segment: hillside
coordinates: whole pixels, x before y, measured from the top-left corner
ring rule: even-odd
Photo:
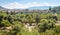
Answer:
[[[55,13],[60,13],[60,6],[55,6],[57,7],[52,8],[52,11]]]
[[[4,7],[0,6],[0,10],[5,9]]]
[[[33,9],[42,10],[49,9],[49,7],[53,7],[52,8],[55,6],[38,6],[34,7],[27,8],[29,9]]]

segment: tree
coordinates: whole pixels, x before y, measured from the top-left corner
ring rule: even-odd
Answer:
[[[39,14],[37,15],[36,16],[35,20],[37,24],[41,21],[40,20]]]
[[[48,21],[45,19],[41,19],[39,25],[38,23],[39,32],[43,32],[46,31],[47,27],[47,25]]]
[[[7,20],[12,24],[12,20],[13,20],[11,16],[9,16],[11,15],[7,16]]]
[[[49,11],[51,11],[51,7],[49,7]]]
[[[49,7],[49,12],[51,12],[51,7]]]
[[[3,19],[3,15],[0,15],[0,24],[2,20]]]

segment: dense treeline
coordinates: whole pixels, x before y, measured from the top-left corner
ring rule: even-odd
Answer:
[[[6,11],[8,12],[0,12],[0,35],[60,35],[60,25],[55,25],[56,23],[56,21],[60,21],[60,14],[59,14],[53,13],[55,14],[51,13],[34,13],[36,12],[28,13],[27,14],[22,12],[21,13],[11,12]],[[28,29],[24,26],[26,25],[29,24],[28,26],[30,26],[28,27],[35,26],[30,33],[30,31],[28,31]],[[5,27],[9,27],[7,28],[11,27],[13,29],[8,29]],[[52,8],[48,9],[51,10],[51,9]],[[34,24],[35,25],[33,25],[33,24]],[[2,28],[2,29],[1,30],[1,28]]]

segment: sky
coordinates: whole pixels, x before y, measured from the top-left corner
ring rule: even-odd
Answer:
[[[43,6],[60,6],[60,0],[0,0],[0,6],[10,9],[15,9],[16,8],[17,9],[22,8],[23,9],[32,7]]]

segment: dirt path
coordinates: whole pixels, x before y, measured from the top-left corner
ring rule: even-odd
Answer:
[[[34,27],[35,29],[35,26],[29,26],[29,24],[25,25],[25,27],[31,32]]]
[[[57,21],[55,25],[60,25],[60,21]]]

